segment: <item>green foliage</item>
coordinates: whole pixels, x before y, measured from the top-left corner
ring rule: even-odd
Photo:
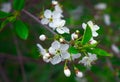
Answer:
[[[28,27],[20,20],[16,20],[13,24],[13,25],[15,29],[16,34],[22,39],[26,40],[28,36],[29,31],[28,33]]]
[[[86,29],[85,29],[82,41],[82,44],[87,44],[85,43],[89,42],[89,40],[90,40],[92,36],[92,32],[90,27],[87,25]]]
[[[89,52],[102,56],[113,56],[104,50],[97,48],[93,48],[95,49],[88,49],[88,53]]]
[[[25,4],[25,0],[14,0],[13,5],[13,7],[14,9],[19,11],[23,9]]]
[[[71,46],[70,46],[68,50],[70,52],[68,53],[75,54],[79,53],[77,49],[75,47]]]
[[[16,18],[15,16],[11,16],[11,17],[6,18],[2,23],[0,27],[0,32],[9,22],[13,22],[17,19]]]
[[[71,39],[71,35],[66,33],[62,34],[62,36],[65,37],[65,40],[70,41]]]
[[[0,18],[5,18],[9,16],[11,14],[1,11],[0,12]]]

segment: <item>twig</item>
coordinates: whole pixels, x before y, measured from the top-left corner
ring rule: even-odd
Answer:
[[[44,27],[53,34],[56,35],[56,32],[55,32],[46,25],[41,24],[40,20],[29,12],[23,9],[22,11],[27,15],[34,19],[34,20]]]
[[[20,51],[18,43],[18,40],[14,33],[12,31],[13,35],[13,40],[16,47],[16,51],[18,56],[18,60],[20,65],[21,70],[23,79],[23,82],[27,82],[25,73],[24,68],[22,57],[21,51]],[[12,25],[11,28],[12,30]]]
[[[9,82],[8,78],[5,71],[1,65],[0,66],[0,74],[4,81],[5,82]],[[1,64],[1,63],[0,62],[0,64]]]
[[[16,56],[13,54],[1,53],[0,54],[0,59],[4,59],[16,61],[14,62],[18,63],[18,59],[17,56]],[[38,59],[34,59],[29,57],[22,56],[22,60],[24,63],[29,62],[33,62],[37,63],[41,65],[43,62],[43,61]],[[42,63],[41,64],[41,62],[42,62]]]

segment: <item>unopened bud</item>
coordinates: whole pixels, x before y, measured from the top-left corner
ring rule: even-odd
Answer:
[[[47,53],[43,56],[50,57],[50,55],[51,54]]]
[[[78,38],[78,34],[74,33],[71,35],[72,40],[74,40]]]
[[[58,40],[62,43],[65,41],[63,40],[65,39],[61,38]]]
[[[76,34],[79,34],[81,32],[78,30],[76,30]]]
[[[43,34],[39,36],[39,38],[41,41],[45,41],[46,40],[46,36]]]
[[[64,73],[66,77],[70,77],[71,73],[71,72],[67,66],[65,66],[64,69]]]
[[[76,68],[75,67],[75,72],[77,77],[82,78],[83,77],[83,73]]]
[[[52,5],[57,5],[59,3],[57,1],[53,0],[52,1]]]

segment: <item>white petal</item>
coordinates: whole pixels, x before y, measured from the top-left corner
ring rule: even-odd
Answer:
[[[69,34],[70,32],[68,28],[67,27],[63,27],[64,32]]]
[[[37,44],[37,48],[38,47],[41,54],[41,55],[45,55],[46,54],[46,50],[39,44]]]
[[[99,36],[98,35],[98,34],[95,30],[93,33],[92,31],[92,36],[95,37]]]
[[[53,11],[53,18],[60,18],[61,17],[61,13],[60,13],[57,11]]]
[[[41,19],[41,23],[44,24],[48,24],[49,22],[50,21],[46,18],[42,18],[44,19]]]
[[[56,26],[54,22],[50,22],[49,24],[49,28],[50,26],[54,31],[56,28]]]
[[[98,42],[97,41],[93,39],[91,39],[90,42],[90,44],[94,44]]]
[[[59,22],[59,26],[57,27],[63,27],[65,25],[66,21],[64,20],[60,20]]]
[[[110,25],[111,23],[109,14],[105,14],[104,17],[104,21],[106,25]]]
[[[70,58],[70,54],[67,52],[63,52],[61,55],[62,59],[69,59]]]
[[[115,53],[119,54],[120,52],[119,48],[114,44],[113,43],[111,47],[112,49]]]
[[[67,51],[69,47],[69,45],[67,44],[61,44],[60,49],[62,51]]]
[[[50,47],[48,50],[50,54],[54,55],[56,52],[54,48]]]
[[[92,61],[97,60],[97,56],[94,54],[88,53],[90,61],[91,60]]]
[[[94,25],[92,21],[88,21],[87,23],[91,29],[92,29]]]
[[[57,55],[53,57],[50,62],[54,65],[57,64],[61,62],[61,57],[58,55]]]
[[[56,41],[54,41],[51,46],[51,47],[55,49],[59,49],[60,47],[60,42]]]
[[[58,5],[56,5],[55,8],[55,10],[61,13],[63,12],[60,6]]]
[[[72,58],[73,60],[78,58],[82,55],[79,53],[77,54],[72,54]]]
[[[86,29],[87,25],[88,24],[82,23],[82,28],[85,29]]]
[[[99,30],[100,28],[98,25],[94,25],[94,30]]]
[[[47,10],[49,9],[45,10],[44,15],[46,18],[51,18],[52,14],[51,10]]]
[[[65,33],[63,29],[61,28],[56,28],[56,31],[60,34],[64,34]]]

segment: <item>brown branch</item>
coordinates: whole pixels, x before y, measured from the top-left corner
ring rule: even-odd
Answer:
[[[3,69],[2,65],[0,65],[0,74],[4,81],[4,82],[9,82],[9,80],[6,73],[5,70]],[[1,64],[1,63],[0,63]]]
[[[7,59],[8,60],[9,59],[14,61],[18,63],[18,57],[13,54],[1,53],[0,54],[0,59]],[[23,62],[25,63],[26,62],[32,62],[40,64],[44,62],[38,59],[35,59],[28,57],[23,56],[21,57]]]
[[[19,62],[20,66],[23,79],[23,82],[27,82],[25,73],[24,66],[22,58],[22,54],[19,48],[19,45],[18,40],[14,33],[12,32],[14,44],[15,44],[16,48],[17,56],[18,54],[17,58]],[[13,25],[10,25],[11,29],[13,29],[12,26]]]

